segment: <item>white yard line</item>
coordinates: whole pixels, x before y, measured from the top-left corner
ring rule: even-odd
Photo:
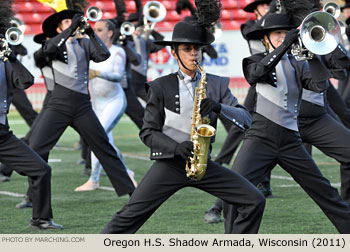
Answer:
[[[24,194],[20,194],[12,192],[4,191],[0,191],[0,194],[3,195],[14,197],[24,197],[25,195]]]

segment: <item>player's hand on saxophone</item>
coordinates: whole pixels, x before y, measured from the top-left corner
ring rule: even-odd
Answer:
[[[191,141],[185,141],[181,143],[178,143],[175,149],[175,155],[178,156],[179,156],[185,160],[187,160],[191,157],[193,157],[193,142]]]
[[[206,98],[204,99],[203,99],[200,105],[200,113],[202,117],[206,116],[207,115],[211,112],[220,113],[221,109],[221,104],[215,101],[210,98]]]

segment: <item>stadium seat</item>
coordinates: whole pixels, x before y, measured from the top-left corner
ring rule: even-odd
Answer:
[[[239,1],[235,0],[223,0],[221,1],[222,5],[222,8],[226,10],[229,9],[238,9],[240,5],[239,6]]]

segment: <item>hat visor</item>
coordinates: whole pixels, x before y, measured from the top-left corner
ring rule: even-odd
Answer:
[[[283,26],[275,25],[277,26],[273,26],[266,28],[261,28],[248,33],[247,35],[246,35],[248,39],[253,40],[259,40],[261,39],[270,32],[272,31],[279,30],[290,30],[298,27],[295,25]]]
[[[51,15],[47,18],[45,19],[43,23],[42,28],[45,34],[47,34],[48,37],[52,37],[57,35],[58,34],[56,30],[56,29],[61,21],[65,19],[72,19],[75,14],[80,13],[83,15],[84,13],[79,11],[71,10],[65,10],[58,12]]]

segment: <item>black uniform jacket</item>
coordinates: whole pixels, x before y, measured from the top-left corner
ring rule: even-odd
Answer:
[[[151,159],[158,159],[173,158],[175,148],[178,143],[168,136],[162,133],[162,129],[165,119],[165,113],[164,108],[176,113],[180,114],[180,103],[178,78],[176,73],[173,73],[157,79],[147,84],[146,88],[148,96],[148,101],[146,107],[143,123],[143,126],[140,132],[141,140],[151,149],[151,153],[162,153],[155,156],[151,154]],[[235,125],[241,128],[249,128],[251,124],[251,117],[249,113],[242,105],[238,104],[237,100],[232,94],[228,87],[229,79],[209,74],[207,74],[207,89],[206,96],[220,103],[222,107],[220,114],[224,116],[228,120]],[[216,125],[218,114],[212,112],[209,114],[210,124],[216,128]],[[183,122],[186,123],[191,124],[191,122]]]

